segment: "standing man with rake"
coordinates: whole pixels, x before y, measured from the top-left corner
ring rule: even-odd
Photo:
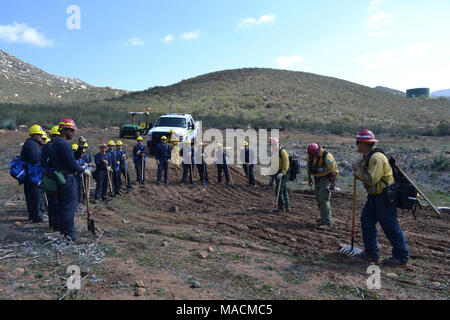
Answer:
[[[357,134],[356,139],[357,151],[363,155],[363,159],[352,164],[357,179],[361,180],[368,194],[368,198],[362,212],[361,219],[362,234],[365,250],[356,256],[364,261],[371,262],[378,262],[380,254],[378,246],[378,240],[376,224],[379,222],[386,236],[393,247],[392,252],[392,257],[385,259],[382,263],[393,267],[405,265],[409,258],[409,250],[404,235],[397,218],[397,209],[389,207],[388,200],[384,192],[385,188],[390,185],[394,184],[393,171],[386,156],[375,149],[376,140],[374,135],[370,130],[364,129]]]
[[[271,138],[270,142],[272,150],[272,152],[278,152],[279,157],[279,161],[278,170],[276,176],[276,185],[275,192],[277,196],[277,206],[274,213],[280,213],[280,211],[286,211],[290,212],[291,210],[290,202],[287,187],[287,183],[290,177],[290,173],[289,154],[285,149],[281,147],[279,140],[276,138]]]
[[[138,143],[133,149],[133,161],[135,164],[136,173],[137,179],[137,183],[139,183],[142,185],[146,184],[145,183],[145,167],[146,155],[145,157],[146,152],[145,147],[143,144],[143,139],[141,136],[137,138],[137,143]]]

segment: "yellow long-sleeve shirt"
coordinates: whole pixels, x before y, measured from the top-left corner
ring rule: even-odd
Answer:
[[[281,149],[281,157],[279,157],[279,167],[278,172],[280,172],[284,175],[286,175],[288,170],[289,170],[289,156],[288,152],[284,149]]]
[[[366,162],[367,156],[363,156],[363,160],[361,162],[361,166],[356,172],[356,177],[362,181],[365,188],[368,193],[374,195],[382,194],[386,186],[385,181],[389,186],[395,182],[393,175],[392,169],[386,156],[379,152],[377,152],[372,155],[366,168]]]
[[[324,167],[322,168],[322,172],[309,172],[315,177],[321,177],[326,176],[330,174],[335,175],[339,174],[339,170],[338,169],[337,164],[333,156],[329,151],[325,157],[325,161],[322,160],[323,156],[325,150],[321,149],[321,150],[318,157],[316,158],[312,158],[312,166],[317,166],[315,165],[324,163]],[[309,169],[311,160],[309,156],[307,157],[308,171]]]

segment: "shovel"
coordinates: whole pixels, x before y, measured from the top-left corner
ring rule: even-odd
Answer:
[[[277,196],[275,206],[275,210],[278,210],[279,208],[278,202],[281,188],[281,179],[279,179],[279,184],[277,192]]]
[[[356,202],[356,175],[354,175],[353,192],[352,221],[352,230],[351,241],[351,245],[343,245],[340,251],[344,253],[348,254],[352,256],[359,254],[360,254],[364,251],[362,249],[355,247],[354,246],[355,226],[355,222]]]
[[[112,184],[112,179],[111,177],[112,173],[110,176],[110,171],[107,170],[108,181],[109,183],[111,196],[115,195],[114,194],[114,192]]]
[[[87,227],[88,231],[92,232],[94,236],[95,234],[96,236],[95,229],[95,221],[92,219],[91,218],[90,212],[89,193],[89,177],[90,176],[86,175],[84,177],[83,185],[85,193],[87,208]]]

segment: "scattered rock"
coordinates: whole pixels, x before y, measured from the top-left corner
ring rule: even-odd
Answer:
[[[138,280],[135,282],[135,286],[138,288],[145,288],[145,285],[143,281],[142,280]]]
[[[276,232],[276,230],[272,228],[263,228],[263,232],[264,231],[268,233],[275,234]]]
[[[17,206],[17,204],[13,202],[7,202],[3,205],[6,207],[12,207]]]
[[[208,249],[209,252],[214,252],[215,250],[213,247],[209,246]]]
[[[191,286],[191,288],[200,288],[201,286],[199,282],[195,281],[194,281]]]
[[[125,224],[128,224],[129,222],[129,221],[124,219],[121,221]]]
[[[208,257],[209,253],[204,251],[200,251],[197,253],[199,258],[204,259],[206,259]]]
[[[163,241],[161,245],[162,246],[166,247],[167,246],[170,244],[166,241]]]
[[[297,242],[296,238],[292,237],[289,239],[293,242]]]
[[[17,268],[14,270],[14,274],[15,273],[19,275],[23,274],[25,271],[23,268]]]
[[[439,282],[432,282],[433,287],[438,288],[442,287],[441,286],[441,283]]]
[[[126,260],[126,264],[130,264],[133,263],[133,260],[129,259],[130,260]]]
[[[28,126],[24,125],[19,125],[19,128],[22,129],[28,129]]]
[[[393,277],[398,277],[398,275],[397,274],[392,272],[388,272],[386,275],[389,277],[395,278]]]
[[[22,225],[22,223],[18,221],[13,224],[17,227],[21,227]]]
[[[146,289],[144,288],[137,288],[137,289],[134,294],[136,296],[144,296],[146,293]]]
[[[146,236],[144,235],[146,234],[142,233],[141,232],[140,237],[144,237],[143,238]]]
[[[25,288],[25,284],[23,283],[22,283],[18,285],[20,288]]]

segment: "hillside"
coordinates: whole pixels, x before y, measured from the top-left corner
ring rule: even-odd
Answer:
[[[155,87],[145,91],[131,93],[109,101],[113,105],[132,108],[150,106],[159,112],[176,111],[190,112],[218,126],[232,123],[244,125],[248,123],[264,127],[294,127],[312,129],[328,129],[332,126],[337,127],[335,131],[352,130],[365,124],[369,125],[377,131],[395,131],[401,128],[414,130],[440,124],[443,119],[450,119],[450,101],[442,99],[412,99],[338,79],[309,73],[256,68],[248,68],[216,72],[189,79],[168,87]]]
[[[68,103],[76,101],[86,101],[117,97],[127,92],[109,88],[101,88],[90,85],[78,79],[68,78],[50,74],[42,70],[20,60],[4,51],[0,50],[0,103],[25,103],[29,104],[44,103]]]
[[[381,86],[378,86],[373,89],[375,89],[391,93],[392,94],[400,95],[401,96],[405,96],[406,94],[407,93],[398,90],[385,87]]]
[[[434,97],[450,97],[450,89],[446,89],[444,90],[440,90],[433,92],[432,92],[431,96]]]

